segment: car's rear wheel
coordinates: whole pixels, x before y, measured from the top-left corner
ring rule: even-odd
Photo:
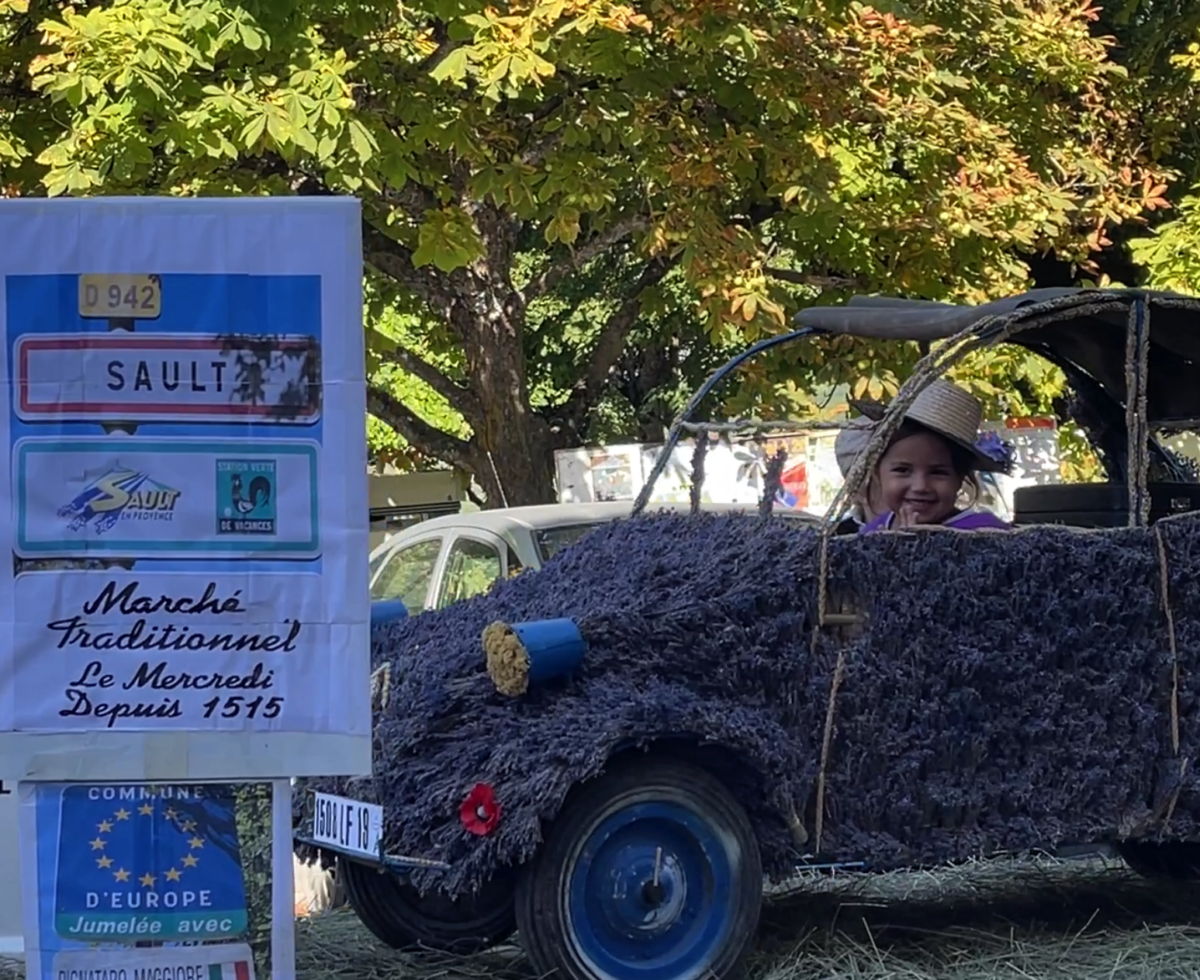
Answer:
[[[508,875],[498,875],[485,884],[477,894],[452,900],[436,893],[419,894],[415,887],[394,875],[354,861],[338,859],[338,875],[342,879],[349,903],[368,930],[388,946],[399,949],[425,948],[467,955],[495,946],[511,936],[515,928],[512,878]]]
[[[1175,842],[1131,841],[1118,842],[1115,849],[1128,866],[1138,874],[1151,879],[1168,879],[1178,881],[1200,881],[1200,843],[1190,842]]]
[[[519,937],[536,971],[570,980],[721,980],[735,972],[753,943],[761,910],[763,880],[759,847],[746,813],[729,791],[705,770],[669,759],[642,760],[625,763],[575,792],[549,830],[543,849],[518,878],[516,907]]]

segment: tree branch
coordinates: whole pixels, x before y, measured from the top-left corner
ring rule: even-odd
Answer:
[[[606,385],[611,372],[620,359],[631,331],[640,316],[644,291],[660,283],[678,263],[679,258],[658,256],[647,264],[627,297],[604,325],[587,361],[587,369],[583,377],[575,385],[564,412],[569,422],[578,431]]]
[[[737,226],[749,228],[755,227],[765,221],[783,212],[783,206],[778,200],[765,203],[757,204],[746,207],[743,215],[732,218],[730,223]]]
[[[482,414],[482,408],[477,397],[471,390],[455,381],[429,362],[405,349],[399,347],[394,351],[384,355],[383,360],[396,365],[423,382],[448,401],[454,409],[465,416],[473,425]]]
[[[599,80],[573,81],[567,76],[564,90],[549,98],[529,112],[518,117],[524,124],[527,134],[531,134],[537,125],[561,110],[576,96],[600,88]],[[521,162],[530,166],[540,166],[562,141],[566,131],[564,127],[551,132],[542,134],[539,138],[532,138],[529,146],[518,155]]]
[[[423,302],[440,315],[448,319],[454,300],[445,283],[439,281],[436,274],[427,269],[420,269],[413,265],[411,252],[407,247],[384,234],[364,219],[362,232],[364,258],[366,263],[410,290]]]
[[[810,286],[822,289],[834,289],[860,287],[864,284],[860,279],[832,274],[826,275],[803,273],[791,270],[774,267],[766,267],[765,271],[774,278],[797,285]]]
[[[389,426],[411,444],[428,455],[461,467],[470,471],[470,446],[468,442],[435,427],[421,419],[391,393],[374,386],[369,386],[367,392],[367,408],[370,413]]]
[[[427,188],[410,179],[399,190],[388,186],[384,188],[381,195],[388,204],[398,206],[410,220],[418,223],[422,221],[426,211],[437,209],[439,205],[435,195]]]
[[[566,130],[560,129],[543,135],[532,143],[528,148],[521,153],[520,160],[524,165],[536,167],[541,165],[545,160],[564,139]]]
[[[628,237],[649,227],[649,219],[644,215],[635,215],[615,222],[602,231],[591,236],[578,248],[572,250],[569,256],[554,264],[529,284],[524,291],[525,300],[529,301],[547,293],[565,278]]]
[[[450,39],[448,31],[448,25],[443,21],[437,19],[432,26],[433,39],[437,44],[437,48],[417,65],[416,72],[419,75],[430,73],[454,50],[461,44]]]

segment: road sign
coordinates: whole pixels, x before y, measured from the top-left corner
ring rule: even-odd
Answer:
[[[218,939],[238,937],[247,929],[247,915],[233,797],[230,787],[111,785],[73,785],[61,788],[61,827],[55,881],[55,931],[61,938],[87,942],[115,942]]]

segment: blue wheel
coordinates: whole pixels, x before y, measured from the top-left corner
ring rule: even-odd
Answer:
[[[761,907],[762,875],[759,848],[745,812],[724,786],[705,770],[665,758],[628,762],[576,792],[548,832],[544,848],[519,879],[516,900],[518,930],[523,945],[539,975],[556,972],[566,980],[720,980],[735,971],[753,943]]]

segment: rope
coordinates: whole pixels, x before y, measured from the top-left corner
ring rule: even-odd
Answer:
[[[826,526],[835,527],[847,500],[858,494],[903,418],[904,413],[930,380],[943,374],[976,350],[1005,342],[1017,334],[1057,322],[1073,320],[1129,306],[1132,298],[1127,294],[1100,294],[1094,302],[1079,303],[1076,296],[1068,296],[1021,308],[1011,313],[983,317],[969,325],[919,360],[911,376],[900,389],[873,433],[872,440],[852,465],[841,488],[834,498],[823,519]]]
[[[695,441],[691,465],[692,469],[692,481],[689,496],[691,513],[698,514],[700,510],[702,489],[702,485],[705,477],[704,464],[709,442],[707,434],[701,434]]]
[[[391,673],[391,662],[387,662],[370,674],[370,700],[373,711],[385,711],[390,703]]]
[[[1154,535],[1158,559],[1160,578],[1161,600],[1168,631],[1168,639],[1172,665],[1172,686],[1170,704],[1172,753],[1178,758],[1180,748],[1179,695],[1179,666],[1175,622],[1170,600],[1169,587],[1168,558],[1165,541],[1160,527],[1154,526]]]
[[[998,318],[991,317],[950,339],[945,346],[922,358],[890,404],[884,417],[875,428],[870,443],[855,460],[821,523],[818,545],[817,604],[809,654],[815,657],[820,631],[827,623],[829,560],[829,544],[846,500],[854,496],[885,451],[893,433],[898,429],[908,408],[930,380],[944,373],[946,366],[985,343],[973,334],[973,330]],[[829,758],[831,754],[837,697],[845,673],[846,649],[841,645],[830,684],[816,787],[814,835],[814,853],[820,853],[823,835],[824,809]]]
[[[1161,599],[1168,632],[1168,641],[1171,660],[1170,729],[1173,755],[1179,766],[1178,781],[1171,793],[1164,815],[1164,828],[1170,823],[1181,793],[1184,779],[1190,763],[1189,759],[1180,757],[1181,740],[1180,736],[1179,691],[1180,672],[1174,614],[1170,600],[1170,590],[1168,556],[1165,539],[1159,526],[1153,527],[1159,570]]]
[[[690,422],[680,423],[680,429],[691,432],[728,433],[750,433],[776,431],[797,435],[811,430],[833,430],[847,428],[847,423],[843,421],[809,420],[788,419],[780,420],[764,420],[748,418],[736,418],[723,422]]]
[[[816,790],[814,833],[814,853],[820,855],[823,833],[825,793],[829,758],[831,754],[837,696],[844,676],[846,659],[844,644],[839,650],[828,696]],[[812,646],[815,651],[818,632],[815,628],[813,634],[814,640]]]
[[[844,644],[839,647],[827,702],[816,787],[814,830],[814,853],[820,855],[823,833],[825,797],[828,766],[832,746],[837,697],[845,671],[846,649]],[[823,527],[818,543],[818,588],[816,621],[811,629],[810,658],[816,659],[821,628],[825,627],[828,597],[829,545],[831,536]]]
[[[1128,527],[1146,527],[1149,522],[1150,503],[1148,488],[1149,455],[1147,423],[1147,390],[1149,339],[1149,308],[1143,296],[1134,299],[1127,321],[1125,359],[1126,371],[1127,482],[1128,486]]]

